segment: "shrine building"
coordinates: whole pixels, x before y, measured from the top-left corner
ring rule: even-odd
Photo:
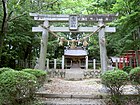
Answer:
[[[75,48],[67,48],[64,50],[65,64],[67,69],[74,68],[81,68],[85,69],[86,67],[85,63],[86,65],[86,61],[88,53],[86,49],[82,47],[77,47]]]

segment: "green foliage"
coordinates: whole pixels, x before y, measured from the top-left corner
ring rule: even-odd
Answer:
[[[0,104],[19,105],[17,104],[23,101],[28,101],[25,99],[32,99],[35,93],[37,85],[38,85],[37,80],[37,78],[35,76],[25,72],[21,71],[5,71],[4,73],[0,74]]]
[[[128,73],[128,75],[131,70],[133,68],[129,66],[125,66],[125,68],[124,66],[122,70]]]
[[[39,84],[39,87],[41,87],[44,83],[47,77],[47,75],[46,71],[34,69],[23,69],[22,71],[29,73],[37,77],[37,80]]]
[[[2,67],[5,66],[13,68],[16,68],[15,65],[16,60],[21,60],[25,62],[25,60],[32,60],[36,59],[39,55],[41,34],[39,33],[32,33],[31,30],[32,26],[37,26],[41,23],[33,20],[29,15],[30,12],[44,14],[78,14],[82,15],[97,14],[114,14],[118,13],[119,14],[116,20],[116,21],[111,24],[117,28],[117,31],[111,35],[107,33],[106,38],[106,44],[109,57],[110,56],[119,55],[125,50],[129,50],[131,49],[138,50],[140,45],[140,39],[139,35],[140,31],[140,15],[139,0],[22,0],[8,0],[8,20],[8,27],[7,32],[4,38],[4,44],[2,48],[3,51],[2,56]],[[59,46],[58,45],[55,38],[50,36],[52,36],[53,35],[49,35],[47,56],[50,59],[55,58],[59,58],[63,55],[64,48]],[[90,58],[94,56],[97,60],[99,57],[99,47],[97,34],[96,37],[91,38],[91,43],[89,42],[89,48],[88,50]],[[3,16],[3,6],[1,1],[0,4],[0,30],[2,26]],[[93,24],[96,25],[98,24],[96,23],[91,24],[91,22],[86,22],[88,23],[81,23],[87,26],[89,25],[93,26]],[[61,23],[62,24],[64,24],[64,26],[68,26],[68,24]],[[55,23],[57,27],[60,23]],[[64,36],[66,36],[66,34],[60,33]],[[81,26],[81,24],[78,25]],[[52,24],[51,22],[50,25]],[[30,63],[29,61],[28,64]]]
[[[130,74],[130,80],[135,84],[140,84],[140,67],[137,67],[131,70],[129,76]]]
[[[131,82],[135,87],[138,91],[140,94],[140,86],[139,88],[140,82],[140,67],[137,67],[131,70],[129,76],[130,74],[130,80]]]
[[[139,41],[137,40],[140,40],[139,33],[140,33],[139,29],[140,25],[140,16],[139,11],[140,13],[139,4],[137,0],[130,1],[132,0],[117,0],[115,4],[113,6],[112,11],[115,13],[119,13],[118,19],[117,20],[114,24],[117,28],[118,29],[116,33],[115,34],[114,38],[110,39],[113,41],[111,42],[114,47],[115,50],[118,50],[118,48],[120,53],[121,53],[125,50],[138,50],[140,45]],[[116,43],[113,42],[117,41],[116,42]]]
[[[124,71],[117,69],[109,71],[108,71],[104,73],[101,77],[102,81],[102,85],[103,83],[108,89],[109,87],[109,90],[111,94],[111,99],[113,103],[113,105],[123,105],[122,103],[121,96],[123,87],[126,83],[128,79],[128,74]]]
[[[15,70],[7,67],[2,67],[4,68],[0,68],[0,74],[6,71],[13,71]]]
[[[125,72],[121,70],[110,70],[112,71],[108,71],[104,73],[101,77],[102,81],[102,84],[106,85],[105,86],[109,88],[112,95],[120,95],[122,91],[121,87],[122,89],[122,85],[123,87],[125,85],[128,79],[128,74]]]

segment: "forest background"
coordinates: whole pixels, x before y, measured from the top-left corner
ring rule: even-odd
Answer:
[[[102,14],[116,14],[119,16],[112,22],[107,24],[107,25],[116,27],[116,33],[106,33],[106,40],[107,52],[108,56],[119,56],[128,50],[133,50],[137,52],[140,48],[140,1],[138,0],[1,0],[0,3],[0,67],[7,66],[13,68],[18,68],[16,65],[19,61],[28,62],[34,61],[34,64],[39,55],[40,47],[41,33],[32,33],[32,26],[37,26],[42,23],[33,20],[29,15],[29,13],[50,14],[75,14],[79,15]],[[47,53],[47,58],[52,59],[56,58],[60,60],[64,51],[64,46],[59,46],[56,38],[50,34],[49,35]],[[88,47],[89,56],[90,60],[94,58],[99,59],[99,52],[98,35],[93,35],[90,39]],[[57,33],[62,36],[66,36],[70,33]],[[58,26],[62,23],[57,23],[54,25]],[[88,23],[84,25],[91,25]]]

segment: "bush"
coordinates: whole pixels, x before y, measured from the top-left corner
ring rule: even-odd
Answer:
[[[33,99],[33,97],[35,93],[37,85],[37,78],[35,76],[25,72],[21,71],[5,71],[4,73],[0,74],[0,104],[9,105],[9,104],[13,105],[17,105],[22,101],[26,102],[27,100],[24,99]]]
[[[44,83],[46,79],[47,74],[46,71],[35,69],[23,69],[23,71],[31,74],[37,77],[38,83],[39,83],[39,87],[41,87]]]
[[[108,71],[104,73],[101,77],[102,81],[102,85],[103,84],[107,87],[108,87],[112,95],[121,95],[122,89],[122,85],[123,87],[126,83],[128,79],[128,74],[125,72],[121,70],[110,70],[112,71]]]
[[[128,75],[131,70],[132,68],[133,70],[133,68],[129,66],[125,66],[122,70],[128,73]]]
[[[13,71],[15,70],[7,67],[2,67],[4,68],[0,68],[0,74],[6,71]]]
[[[121,98],[120,95],[121,97],[123,87],[126,83],[128,79],[128,74],[125,72],[121,70],[117,69],[115,70],[113,70],[105,72],[101,77],[102,81],[102,85],[103,84],[107,87],[109,88],[111,95],[111,99],[114,105],[123,105],[122,102]]]
[[[139,95],[140,93],[140,67],[135,67],[137,68],[132,69],[129,74],[131,83],[133,84],[138,91]]]

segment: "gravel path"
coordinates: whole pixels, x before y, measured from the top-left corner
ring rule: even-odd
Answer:
[[[99,79],[87,79],[79,81],[69,81],[59,78],[51,78],[51,82],[45,84],[40,90],[41,93],[53,94],[57,94],[72,95],[96,95],[103,94],[103,92],[101,92],[102,88],[101,80]],[[44,105],[106,105],[104,99],[85,99],[69,98],[44,98],[43,101]],[[136,90],[130,85],[126,85],[124,88],[123,92],[126,94],[131,94],[136,93]]]
[[[40,91],[42,91],[49,94],[49,93],[52,94],[68,94],[81,95],[79,94],[86,95],[94,95],[96,92],[96,94],[100,92],[99,91],[102,87],[101,82],[100,84],[100,79],[88,79],[80,81],[67,81],[63,79],[58,78],[54,78],[50,80],[53,80],[49,83],[46,83]]]
[[[77,81],[70,81],[59,78],[51,78],[51,82],[44,84],[44,86],[38,91],[40,92],[50,94],[63,94],[78,95],[90,95],[99,94],[103,94],[103,92],[101,93],[102,88],[103,90],[102,86],[103,87],[101,83],[101,80],[99,79],[88,79]],[[136,94],[137,92],[134,87],[130,85],[126,85],[123,90],[124,93],[127,94]]]

